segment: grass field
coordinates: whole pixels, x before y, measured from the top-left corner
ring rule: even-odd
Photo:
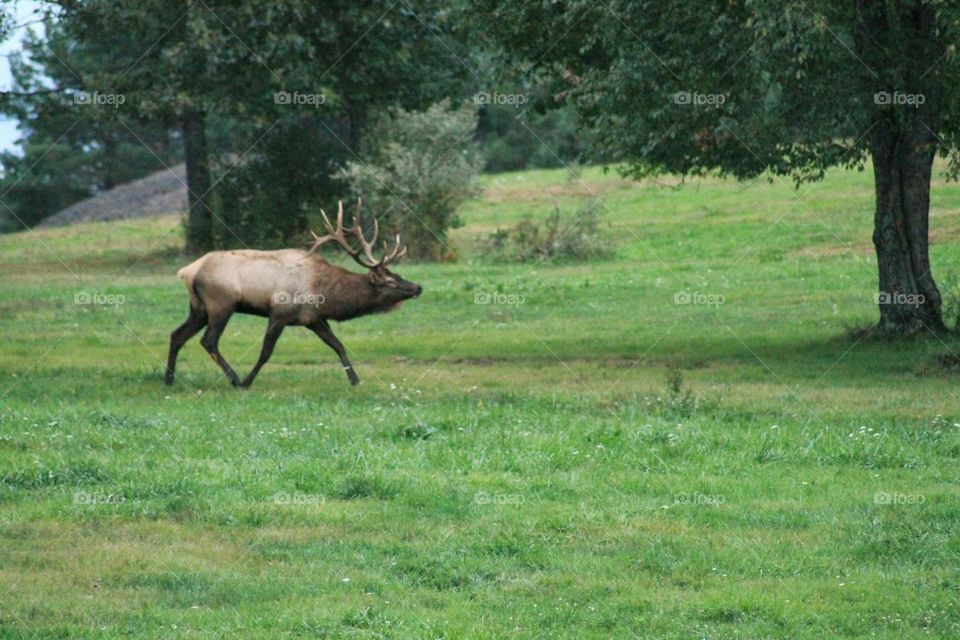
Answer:
[[[960,637],[960,401],[957,375],[939,366],[938,355],[960,352],[960,339],[930,336],[897,344],[857,333],[875,321],[875,263],[871,247],[872,174],[839,171],[797,192],[784,183],[699,181],[679,189],[627,182],[590,168],[576,181],[560,170],[487,177],[485,194],[462,210],[465,226],[453,233],[464,259],[452,265],[402,265],[396,270],[425,287],[425,294],[396,313],[353,321],[337,327],[364,384],[351,389],[333,353],[304,329],[289,329],[250,391],[233,390],[195,339],[183,349],[174,387],[161,384],[168,335],[186,316],[186,294],[176,276],[183,230],[174,218],[84,225],[0,237],[0,637],[7,638],[442,638],[695,638]],[[616,243],[616,257],[587,265],[488,265],[470,252],[477,236],[522,218],[574,207],[599,194]],[[937,181],[933,190],[932,230],[934,271],[951,300],[960,292],[960,186]],[[264,320],[235,315],[220,346],[242,376],[258,356]]]

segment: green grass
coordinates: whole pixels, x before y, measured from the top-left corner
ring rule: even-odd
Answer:
[[[178,253],[182,229],[174,218],[87,225],[0,236],[0,637],[488,638],[696,638],[957,637],[960,633],[960,403],[956,374],[939,368],[936,356],[960,350],[960,339],[929,337],[899,343],[857,338],[852,330],[875,322],[875,263],[870,244],[872,185],[870,173],[832,172],[824,182],[795,191],[786,183],[703,181],[677,188],[628,182],[589,168],[578,181],[557,170],[487,177],[485,196],[463,207],[464,226],[452,235],[464,259],[453,265],[404,264],[399,272],[426,287],[424,295],[394,314],[355,320],[337,327],[364,383],[351,389],[333,353],[305,329],[288,330],[251,391],[234,391],[194,340],[183,349],[175,386],[161,384],[169,332],[186,316],[186,294],[173,273],[187,260]],[[575,207],[601,193],[616,248],[615,258],[587,265],[489,265],[472,259],[475,238],[522,218]],[[933,265],[944,289],[956,289],[960,263],[960,187],[937,181],[933,191]],[[244,374],[257,358],[264,320],[235,315],[220,343],[228,360]],[[474,304],[477,293],[523,295],[521,305]],[[722,298],[723,304],[674,304],[682,292]],[[76,294],[112,295],[118,304],[75,304]]]

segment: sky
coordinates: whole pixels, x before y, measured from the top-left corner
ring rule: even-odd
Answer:
[[[8,56],[20,49],[20,43],[26,32],[27,28],[20,28],[10,35],[8,39],[0,43],[0,90],[7,91],[11,89],[12,78],[10,72]],[[17,121],[5,119],[0,115],[0,150],[13,150],[17,148],[15,142],[19,136],[17,129]],[[19,0],[14,3],[15,24],[20,24],[30,20],[35,10],[39,8],[40,3],[33,0]],[[39,25],[33,25],[36,30]]]

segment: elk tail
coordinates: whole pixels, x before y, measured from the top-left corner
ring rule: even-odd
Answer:
[[[195,309],[203,309],[203,305],[196,291],[195,284],[196,275],[204,263],[206,256],[204,256],[177,271],[177,275],[184,283],[188,291],[190,306]]]

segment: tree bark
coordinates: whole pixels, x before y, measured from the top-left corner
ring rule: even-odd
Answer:
[[[117,172],[117,141],[112,131],[108,131],[104,133],[103,144],[103,176],[101,184],[101,189],[105,191],[113,188],[118,185]]]
[[[212,213],[206,201],[206,197],[210,188],[210,174],[204,112],[189,106],[181,113],[181,121],[188,193],[188,216],[186,234],[186,252],[195,256],[214,249]]]
[[[877,328],[881,334],[902,336],[929,331],[937,332],[945,329],[941,313],[942,299],[932,274],[929,258],[929,201],[932,167],[937,145],[936,133],[927,126],[936,126],[936,120],[931,117],[929,125],[922,119],[920,109],[908,115],[889,113],[882,115],[871,136],[871,151],[874,167],[876,204],[873,240],[877,256],[879,279],[878,303],[880,318]]]

